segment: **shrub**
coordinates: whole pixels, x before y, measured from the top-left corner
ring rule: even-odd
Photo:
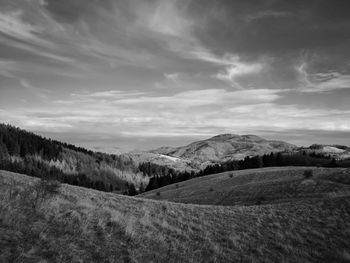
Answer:
[[[257,198],[255,204],[256,205],[261,205],[265,200],[266,202],[266,198],[264,196],[260,196],[258,197]]]
[[[58,193],[58,190],[60,186],[60,184],[58,181],[45,179],[41,179],[35,186],[35,189],[40,196],[41,198],[45,198],[47,196],[54,195]]]
[[[164,213],[167,209],[168,208],[164,205],[162,205],[161,208]]]
[[[159,191],[155,193],[157,194],[155,195],[160,196],[160,192]]]
[[[233,174],[232,173],[228,175],[230,176],[228,177],[233,178]]]
[[[58,181],[45,179],[42,179],[36,183],[33,188],[34,192],[30,191],[23,196],[26,200],[26,201],[31,203],[31,208],[36,208],[39,203],[52,196],[58,193],[58,190],[60,186],[60,184]]]
[[[305,170],[303,174],[306,179],[307,177],[307,179],[312,177],[313,175],[313,171],[311,170]]]
[[[211,192],[215,190],[211,187],[209,190]]]

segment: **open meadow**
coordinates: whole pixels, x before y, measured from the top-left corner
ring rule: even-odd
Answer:
[[[185,203],[215,205],[251,205],[268,204],[286,202],[303,202],[309,199],[326,199],[332,196],[346,195],[350,194],[350,169],[346,168],[327,168],[305,167],[271,167],[264,168],[225,172],[196,178],[175,184],[170,185],[144,193],[138,196],[152,199],[163,200]]]
[[[314,198],[285,203],[244,206],[222,206],[185,204],[130,197],[46,181],[10,172],[0,171],[0,262],[348,262],[350,258],[350,196],[345,192]],[[208,176],[212,181],[215,176]],[[234,180],[225,174],[229,180]]]

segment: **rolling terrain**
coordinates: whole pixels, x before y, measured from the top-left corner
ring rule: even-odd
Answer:
[[[284,203],[255,206],[216,206],[184,204],[130,197],[73,186],[42,181],[36,178],[4,171],[0,171],[0,262],[233,262],[348,262],[350,258],[350,198],[348,194],[331,194],[322,199],[306,199],[301,202]]]
[[[306,147],[303,147],[298,150],[303,151],[304,151],[308,153],[321,154],[335,158],[339,160],[349,159],[350,157],[350,147],[342,145],[326,145],[314,144],[309,147],[305,148]]]
[[[339,195],[350,194],[350,168],[320,168],[298,167],[271,167],[267,168],[244,170],[228,172],[200,177],[176,184],[169,185],[158,189],[141,194],[140,197],[186,203],[216,205],[244,205],[265,204],[303,201],[307,199],[319,199],[328,198],[333,195]],[[312,176],[309,178],[305,178],[304,171],[312,171]]]

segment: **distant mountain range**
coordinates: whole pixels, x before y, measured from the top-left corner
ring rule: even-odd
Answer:
[[[238,160],[243,159],[247,156],[251,156],[267,154],[274,152],[289,152],[298,149],[295,145],[281,141],[267,140],[263,138],[253,135],[221,134],[205,140],[197,141],[185,146],[175,147],[163,147],[147,152],[134,152],[127,154],[137,162],[151,162],[159,164],[165,164],[176,169],[186,169],[190,170],[195,169],[201,169],[210,164],[223,162],[231,160]]]
[[[221,134],[208,139],[197,141],[187,145],[178,147],[162,147],[148,151],[139,151],[131,152],[126,155],[137,163],[149,162],[170,167],[176,170],[197,170],[202,169],[211,164],[220,163],[232,160],[241,160],[248,156],[252,156],[261,155],[279,152],[290,153],[302,152],[328,155],[329,156],[338,159],[343,159],[350,158],[350,147],[339,145],[318,145],[314,144],[309,147],[300,147],[283,141],[273,140],[268,140],[255,135]]]
[[[220,162],[235,159],[242,159],[247,156],[261,155],[273,152],[291,151],[297,148],[295,145],[280,141],[272,141],[253,135],[221,134],[205,140],[194,142],[186,146],[173,148],[169,147],[164,147],[151,151],[151,152],[187,159],[203,162]]]

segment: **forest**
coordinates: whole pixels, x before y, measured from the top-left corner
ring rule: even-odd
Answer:
[[[45,138],[10,125],[0,124],[0,169],[30,175],[35,177],[55,179],[61,182],[104,191],[110,191],[132,195],[136,194],[136,187],[143,187],[148,181],[142,175],[138,167],[131,159],[124,156],[111,155],[99,152],[95,152],[69,144]]]

